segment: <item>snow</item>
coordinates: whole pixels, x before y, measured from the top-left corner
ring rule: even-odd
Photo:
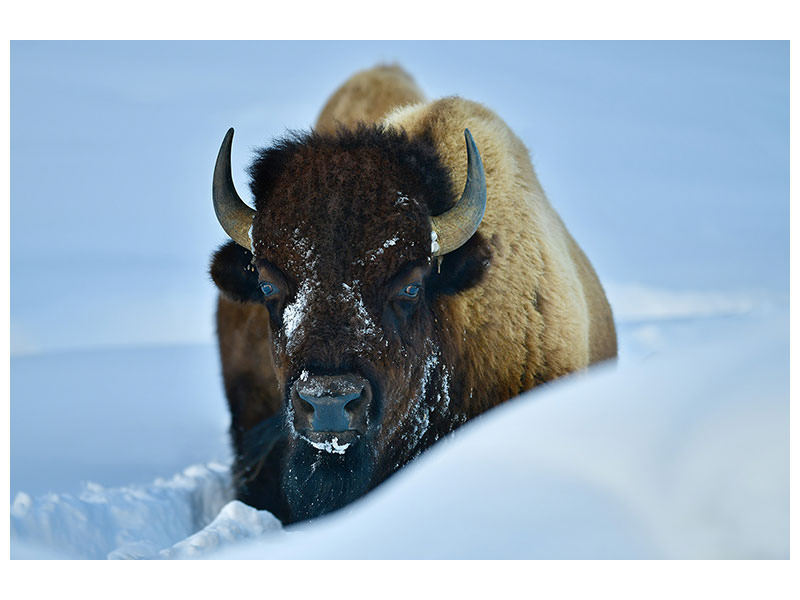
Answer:
[[[440,351],[434,343],[428,343],[427,353],[419,386],[413,398],[409,415],[411,422],[402,423],[397,426],[408,428],[402,438],[410,445],[414,445],[418,440],[422,438],[429,428],[431,415],[434,411],[445,412],[449,406],[450,399],[449,394],[449,375],[442,365],[442,387],[438,390],[436,399],[432,402],[427,402],[428,387],[433,374],[440,366]]]
[[[788,43],[592,44],[297,43],[276,62],[274,44],[194,45],[189,53],[172,44],[14,43],[12,47],[10,498],[11,557],[28,558],[788,558],[789,554],[789,346]],[[235,178],[250,159],[248,149],[284,132],[284,125],[306,126],[336,84],[382,56],[393,56],[413,73],[432,97],[454,93],[486,103],[505,118],[529,148],[548,196],[599,272],[614,309],[620,344],[620,361],[540,387],[466,424],[367,496],[336,513],[284,531],[271,515],[236,502],[230,490],[229,421],[213,339],[215,291],[207,276],[208,256],[225,238],[213,216],[208,183],[221,136],[229,125],[238,128],[232,159]],[[296,338],[309,288],[289,308],[286,337]],[[355,321],[375,328],[352,283]],[[496,64],[531,73],[524,82]],[[231,95],[228,82],[255,81]],[[110,226],[97,228],[97,214],[109,219]],[[414,201],[398,191],[398,206]],[[274,93],[277,80],[290,96]]]
[[[779,558],[788,556],[788,414],[787,341],[785,317],[731,322],[728,338],[663,356],[660,360],[618,368],[606,367],[553,384],[545,392],[533,391],[468,424],[357,504],[312,524],[294,528],[292,538],[279,544],[257,541],[227,549],[219,555],[228,558],[712,558]],[[741,378],[726,376],[734,368]]]
[[[749,292],[724,293],[703,291],[671,290],[636,284],[612,284],[606,286],[606,291],[613,305],[616,318],[626,321],[671,319],[744,314],[770,304],[770,299],[764,294]]]
[[[405,207],[409,205],[410,201],[408,196],[400,191],[396,191],[397,197],[395,201],[395,206]]]
[[[367,257],[369,261],[373,262],[380,256],[384,253],[386,249],[392,246],[396,245],[399,240],[399,236],[395,236],[385,241],[379,248],[367,252]]]
[[[602,366],[532,391],[473,421],[437,445],[368,496],[340,512],[294,529],[288,538],[271,515],[231,501],[227,469],[223,464],[195,465],[170,479],[157,479],[151,484],[108,487],[86,482],[79,493],[16,494],[11,513],[12,557],[56,556],[83,558],[446,558],[779,558],[788,556],[788,332],[786,311],[773,311],[691,319],[692,344],[683,344],[685,321],[657,319],[647,325],[666,346],[660,350],[631,343],[642,326],[620,324],[621,344],[631,352],[618,366]],[[135,352],[119,350],[120,361],[129,364]],[[140,434],[145,437],[157,424],[142,422]],[[38,476],[49,480],[51,472],[45,468]]]
[[[201,556],[212,551],[216,551],[240,541],[263,537],[267,535],[282,535],[280,521],[268,512],[257,510],[241,502],[234,500],[224,506],[214,520],[200,531],[177,543],[170,548],[160,551],[159,558],[192,558]]]
[[[359,287],[357,287],[358,282],[354,282],[353,286],[343,285],[346,292],[343,296],[346,302],[350,305],[355,307],[356,314],[355,323],[357,332],[360,338],[371,336],[376,334],[377,328],[371,316],[364,305],[363,298]]]
[[[313,288],[313,282],[309,279],[305,279],[298,291],[294,300],[285,307],[283,315],[283,324],[284,334],[290,347],[295,343],[294,338],[295,334],[305,315],[307,307]]]
[[[338,437],[333,437],[332,441],[316,442],[308,439],[301,435],[300,437],[317,449],[322,450],[328,453],[340,454],[344,454],[349,447],[351,443],[339,444],[338,441]]]
[[[229,468],[213,463],[206,466],[194,465],[169,480],[158,479],[147,486],[130,486],[108,489],[96,483],[87,483],[78,495],[49,493],[34,499],[22,491],[18,494],[11,507],[11,539],[26,541],[30,547],[39,546],[73,558],[150,558],[180,542],[179,549],[168,551],[164,557],[188,553],[186,549],[193,545],[191,535],[212,521],[231,497]],[[218,519],[209,525],[219,529]]]

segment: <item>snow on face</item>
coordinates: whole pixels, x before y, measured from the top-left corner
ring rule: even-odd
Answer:
[[[305,276],[293,301],[285,307],[283,315],[283,330],[288,350],[296,346],[299,334],[302,334],[302,323],[306,318],[312,294],[320,285],[315,271],[317,262],[313,246],[308,240],[301,236],[299,228],[295,228],[292,235],[292,241],[300,257],[302,270]]]
[[[426,433],[430,425],[430,418],[433,411],[445,412],[449,404],[449,398],[448,371],[440,362],[441,351],[435,345],[431,344],[429,354],[426,360],[419,389],[416,395],[411,416],[414,422],[414,428],[409,441],[415,443]],[[426,402],[429,388],[434,371],[441,366],[441,387],[437,392],[437,396],[434,402]]]
[[[296,227],[293,231],[292,236],[292,241],[298,252],[298,254],[305,263],[309,269],[313,272],[316,262],[315,254],[313,245],[305,238],[301,236],[300,228]]]
[[[320,232],[313,230],[305,231],[302,225],[288,230],[291,255],[282,266],[296,282],[297,290],[284,309],[281,333],[277,338],[278,352],[287,353],[288,364],[297,364],[300,370],[308,362],[298,352],[307,346],[328,356],[354,356],[371,363],[383,364],[387,354],[398,353],[390,361],[406,374],[397,387],[396,414],[386,426],[398,436],[406,432],[402,439],[393,438],[412,451],[435,424],[436,406],[430,406],[431,401],[446,405],[449,400],[447,393],[437,395],[432,386],[439,387],[448,377],[442,374],[441,353],[435,345],[423,342],[423,347],[414,351],[415,358],[410,357],[403,342],[394,343],[392,337],[383,328],[380,318],[382,306],[375,306],[384,298],[375,298],[372,288],[367,285],[376,270],[394,270],[406,257],[408,247],[413,245],[399,229],[386,229],[376,235],[367,235],[369,251],[337,252],[315,238]],[[305,440],[318,450],[331,454],[343,454],[348,445],[336,442],[319,442]],[[287,411],[287,424],[294,437],[304,437],[294,429],[293,409],[290,402]],[[402,204],[415,202],[403,194],[398,194],[397,202]],[[300,380],[306,381],[315,373],[299,372]],[[319,345],[310,345],[318,332],[326,337],[318,339]],[[336,337],[335,353],[327,346]],[[329,321],[316,323],[318,317]],[[316,250],[326,250],[318,255]]]
[[[303,333],[304,323],[309,317],[308,310],[312,296],[319,291],[319,284],[316,279],[306,278],[302,283],[293,301],[284,308],[283,319],[283,330],[288,350],[294,349]],[[340,299],[344,305],[354,309],[354,313],[351,323],[354,327],[354,337],[363,342],[367,339],[377,334],[379,330],[365,306],[360,290],[357,286],[359,282],[355,280],[352,284],[342,283],[343,290]],[[364,349],[361,343],[358,349]]]
[[[397,194],[397,198],[395,201],[395,207],[406,207],[410,205],[410,201],[408,196],[399,190],[395,193]]]
[[[413,451],[431,426],[431,417],[436,413],[443,414],[447,411],[450,402],[449,389],[449,373],[447,367],[441,360],[441,351],[435,343],[429,341],[426,345],[427,354],[417,388],[410,401],[408,410],[392,428],[389,434],[390,436],[399,431],[405,431],[400,438],[409,451]],[[439,389],[435,390],[431,389],[436,379],[438,373]]]
[[[397,245],[402,239],[397,235],[395,235],[387,239],[376,248],[367,252],[363,257],[357,257],[352,263],[363,267],[368,263],[374,263],[384,254],[387,249]],[[403,240],[401,245],[408,247],[416,246],[414,240],[408,241]]]
[[[355,307],[355,323],[357,336],[361,339],[375,334],[378,330],[371,316],[365,307],[358,280],[350,284],[342,283],[343,290],[342,299],[347,305]]]
[[[286,265],[291,275],[298,281],[299,289],[284,309],[282,330],[286,351],[291,352],[299,347],[304,335],[312,332],[314,315],[320,305],[337,305],[336,312],[346,317],[346,325],[349,329],[350,350],[362,353],[381,331],[366,306],[359,279],[346,280],[342,282],[339,290],[333,290],[322,283],[325,278],[320,275],[320,261],[313,243],[305,236],[300,227],[296,227],[291,233],[290,242],[294,250],[293,255]],[[369,252],[356,262],[363,266],[366,261],[374,261],[389,248],[402,246],[400,234],[389,235],[375,250]]]
[[[440,247],[438,240],[438,236],[435,230],[431,230],[431,254],[434,255],[439,251]]]
[[[309,301],[313,288],[313,283],[311,279],[305,279],[302,284],[293,302],[287,305],[284,310],[283,319],[283,330],[287,344],[287,348],[294,347],[296,341],[295,334],[303,319],[305,318]]]
[[[300,437],[315,448],[331,454],[344,454],[351,444],[350,443],[340,444],[338,442],[338,437],[333,437],[331,441],[317,442],[313,441],[301,435]]]
[[[391,238],[386,240],[380,247],[367,253],[366,257],[368,261],[374,262],[377,258],[383,254],[386,249],[397,244],[400,238],[396,235]]]

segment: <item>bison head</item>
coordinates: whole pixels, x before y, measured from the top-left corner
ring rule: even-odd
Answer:
[[[477,231],[486,203],[485,179],[479,153],[467,130],[467,182],[459,200],[432,141],[424,136],[410,140],[405,133],[372,125],[333,134],[295,134],[260,152],[249,170],[255,211],[242,202],[233,185],[230,169],[231,129],[226,136],[217,160],[213,188],[215,209],[220,223],[235,242],[222,247],[213,258],[212,277],[225,296],[236,301],[263,304],[272,339],[272,362],[283,403],[280,413],[245,436],[236,454],[240,469],[262,464],[269,452],[280,454],[273,477],[288,508],[289,520],[308,518],[337,508],[366,492],[441,436],[466,420],[463,387],[457,367],[462,332],[449,331],[445,299],[477,283],[489,264],[489,249]],[[280,443],[264,434],[265,428],[280,434]]]

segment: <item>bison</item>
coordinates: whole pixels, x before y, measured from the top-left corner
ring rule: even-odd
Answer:
[[[355,74],[329,99],[312,131],[290,134],[258,152],[248,172],[255,210],[242,201],[233,185],[230,163],[233,129],[224,137],[213,175],[213,202],[219,222],[232,240],[215,252],[209,272],[218,289],[217,332],[235,456],[234,477],[237,498],[290,524],[338,509],[376,486],[429,446],[475,416],[543,382],[616,356],[616,334],[610,308],[594,269],[547,200],[522,143],[499,117],[482,105],[455,96],[427,102],[412,78],[397,66],[382,66]]]

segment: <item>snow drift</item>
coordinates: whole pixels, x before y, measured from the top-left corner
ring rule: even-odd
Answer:
[[[690,325],[700,343],[618,366],[603,366],[535,389],[467,424],[367,496],[335,514],[283,530],[273,516],[231,500],[226,469],[219,465],[195,466],[167,481],[110,489],[88,483],[79,495],[49,494],[34,499],[20,492],[12,507],[12,555],[30,557],[55,552],[63,556],[103,558],[788,558],[788,327],[785,313],[771,310],[765,314],[697,320]]]

